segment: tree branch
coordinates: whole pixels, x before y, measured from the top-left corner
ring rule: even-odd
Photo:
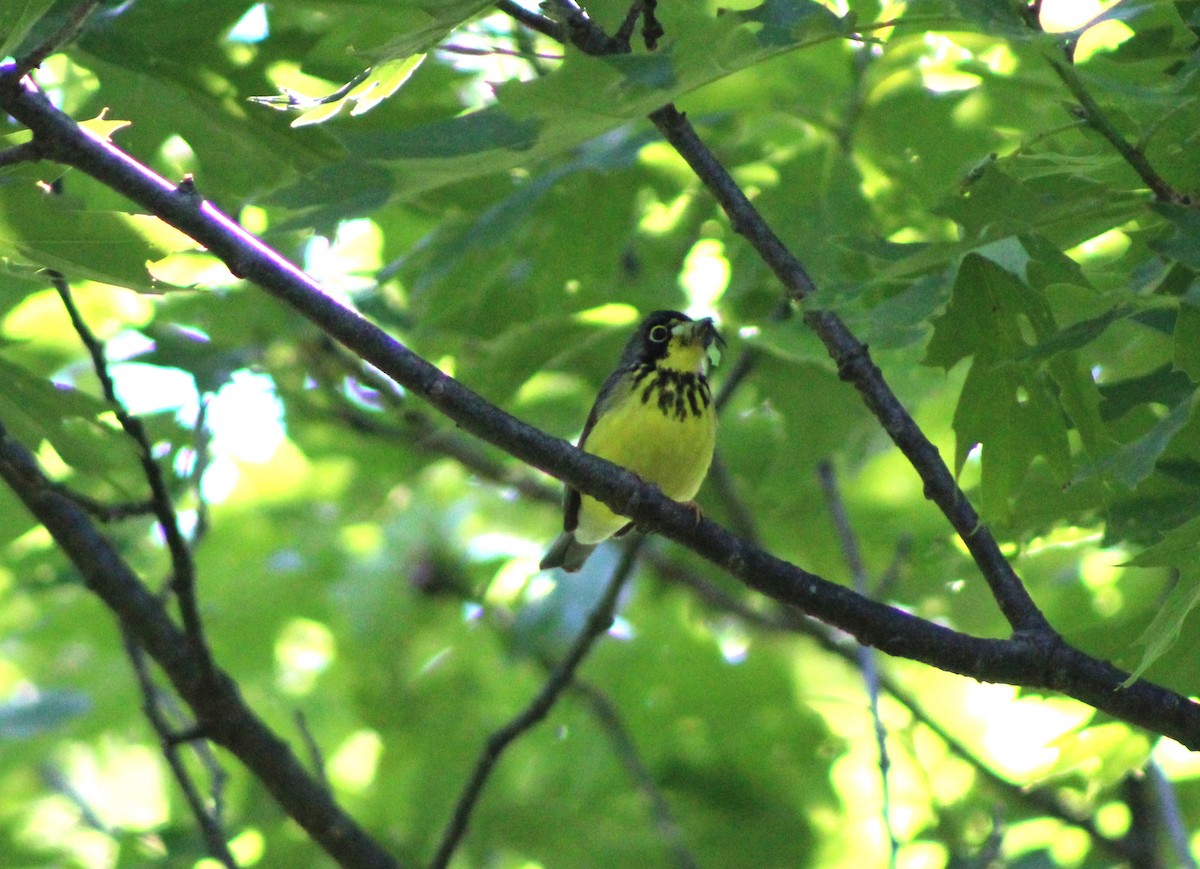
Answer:
[[[175,187],[109,143],[90,136],[29,85],[14,77],[12,65],[0,66],[0,105],[43,140],[48,156],[88,173],[202,244],[229,267],[295,309],[329,335],[468,431],[596,499],[648,529],[684,544],[760,593],[810,614],[883,651],[977,679],[1061,692],[1124,720],[1200,749],[1200,704],[1142,679],[1122,689],[1127,674],[1070,646],[1050,631],[1020,631],[1010,640],[975,638],[863,597],[748,544],[709,519],[697,520],[692,508],[669,499],[627,471],[523,423],[488,402],[334,299],[303,273],[206,201]],[[900,430],[906,451],[928,449],[944,471],[936,452],[897,403],[881,407],[889,431]],[[966,540],[978,559],[993,553],[1001,569],[1011,572],[987,531],[978,527]],[[952,506],[955,486],[948,472],[927,483],[927,490]],[[876,379],[879,373],[863,354],[848,362],[838,353],[844,373],[867,364]],[[965,501],[952,511],[957,529],[976,514]],[[824,313],[809,314],[823,323]]]
[[[143,697],[143,711],[159,739],[161,750],[200,829],[210,856],[229,869],[237,869],[237,864],[227,845],[227,834],[221,824],[220,816],[216,808],[221,802],[214,799],[214,809],[210,811],[206,806],[180,754],[178,741],[160,706],[159,691],[151,676],[144,651],[128,630],[123,632],[124,644]]]
[[[78,4],[59,29],[26,55],[18,60],[17,67],[22,75],[38,67],[49,56],[59,50],[77,36],[92,13],[100,4],[100,0],[84,0]]]
[[[879,706],[880,676],[875,650],[861,644],[856,647],[857,664],[865,685],[877,745],[882,799],[882,818],[889,845],[889,867],[895,868],[899,851],[899,844],[891,820],[891,795],[889,774],[891,765],[887,744],[887,731],[882,719]],[[839,536],[844,560],[851,575],[853,588],[861,595],[869,596],[869,580],[856,537],[851,526],[839,488],[833,466],[827,459],[818,465],[818,475],[826,500],[827,507]]]
[[[1157,171],[1141,151],[1125,139],[1087,89],[1074,65],[1066,60],[1051,56],[1046,60],[1077,101],[1089,125],[1108,141],[1122,158],[1137,174],[1152,192],[1157,201],[1189,205],[1193,203],[1190,197],[1174,189]]]
[[[9,148],[0,152],[0,168],[24,162],[33,162],[42,159],[40,147],[35,141],[30,141]]]
[[[187,637],[203,666],[211,667],[212,662],[195,595],[195,567],[190,548],[181,531],[165,478],[154,456],[150,443],[140,419],[130,414],[118,397],[108,367],[103,344],[92,332],[75,304],[65,277],[57,271],[48,271],[49,277],[65,307],[72,325],[88,352],[105,398],[112,406],[122,428],[137,446],[144,475],[150,488],[153,512],[163,533],[172,564],[171,587],[177,597]]]
[[[679,869],[698,869],[700,863],[688,847],[670,806],[650,771],[642,760],[632,737],[621,718],[618,710],[608,696],[591,684],[576,679],[572,689],[586,704],[613,747],[614,753],[649,803],[656,827],[671,855],[672,862]]]
[[[508,15],[523,26],[540,33],[560,43],[565,42],[564,29],[562,25],[551,19],[527,9],[512,0],[498,0],[496,8]]]
[[[397,862],[343,812],[326,789],[308,774],[289,747],[245,704],[234,681],[219,668],[204,666],[185,634],[171,620],[161,601],[145,586],[108,540],[96,530],[83,508],[55,490],[27,449],[11,439],[0,423],[0,476],[46,529],[80,573],[88,589],[97,595],[162,669],[182,699],[192,708],[202,735],[230,751],[268,788],[284,811],[342,866],[357,869],[395,869]]]
[[[544,719],[563,691],[571,685],[577,669],[596,642],[611,626],[618,597],[632,571],[643,537],[638,535],[625,545],[621,558],[600,598],[571,646],[554,668],[538,693],[523,710],[506,724],[489,736],[448,823],[437,851],[430,864],[430,869],[444,869],[466,832],[469,821],[487,780],[503,752],[519,737]]]
[[[1006,618],[1016,632],[1053,636],[1053,631],[1027,592],[941,458],[937,448],[927,439],[887,384],[864,344],[858,341],[835,313],[811,308],[804,313],[805,323],[819,336],[838,368],[839,376],[855,386],[866,405],[925,482],[925,495],[941,509],[972,555]],[[804,267],[766,223],[724,167],[701,140],[686,117],[670,104],[650,114],[652,121],[668,141],[690,165],[728,215],[732,228],[746,238],[777,276],[793,301],[802,302],[817,290]]]

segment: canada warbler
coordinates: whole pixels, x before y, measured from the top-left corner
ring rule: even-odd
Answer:
[[[710,318],[694,320],[677,311],[656,311],[646,318],[624,348],[616,369],[605,381],[586,420],[578,447],[626,468],[673,499],[687,502],[696,495],[709,469],[715,445],[716,413],[707,376],[709,364],[719,361],[718,345],[723,343]],[[579,569],[595,546],[611,536],[625,533],[633,524],[600,502],[567,487],[564,504],[564,531],[551,546],[539,565],[543,569],[559,567],[571,573]]]

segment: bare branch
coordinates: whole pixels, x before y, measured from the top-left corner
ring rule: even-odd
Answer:
[[[327,775],[324,756],[309,727],[306,716],[299,710],[295,710],[294,715],[294,720],[306,748],[314,774],[326,789],[330,787]]]
[[[1160,202],[1193,205],[1192,198],[1176,190],[1161,176],[1146,157],[1143,152],[1126,140],[1088,90],[1073,64],[1066,60],[1051,56],[1048,63],[1078,102],[1081,110],[1089,125],[1108,141],[1122,158],[1137,174]]]
[[[1088,90],[1073,63],[1074,46],[1081,30],[1109,17],[1115,11],[1111,9],[1101,13],[1057,45],[1053,53],[1046,56],[1046,61],[1078,102],[1081,114],[1088,124],[1105,138],[1148,187],[1158,201],[1188,205],[1194,204],[1192,198],[1174,189],[1151,164],[1140,148],[1127,141]],[[1040,11],[1041,1],[1038,1],[1022,9],[1025,22],[1032,30],[1041,31]]]
[[[128,630],[123,630],[124,644],[143,696],[143,711],[159,738],[160,748],[199,826],[209,855],[229,869],[237,869],[237,864],[227,845],[228,835],[222,826],[219,815],[206,806],[180,754],[180,745],[170,723],[166,718],[160,705],[159,690],[152,679],[144,651]]]
[[[526,28],[533,30],[561,43],[566,41],[563,26],[558,22],[529,10],[512,0],[498,0],[496,7]]]
[[[324,358],[316,360],[309,373],[325,386],[325,392],[340,403],[336,412],[348,425],[361,432],[392,439],[418,449],[452,459],[482,479],[512,488],[535,501],[560,504],[562,496],[559,490],[521,468],[512,468],[499,461],[473,438],[465,437],[456,431],[439,425],[405,396],[396,383],[384,374],[323,336],[320,349]],[[369,412],[347,400],[339,385],[329,374],[330,363],[341,369],[340,374],[359,382],[375,393],[380,404],[393,412],[388,416]]]
[[[24,162],[35,162],[42,159],[40,146],[34,141],[30,141],[12,147],[0,152],[0,168]]]
[[[624,547],[621,558],[604,591],[572,645],[554,668],[539,692],[521,712],[490,736],[456,805],[437,851],[430,864],[431,869],[444,869],[466,832],[471,816],[490,774],[503,753],[512,742],[544,719],[564,690],[569,687],[579,666],[597,641],[611,626],[618,597],[632,571],[643,537],[637,534]]]
[[[100,0],[85,0],[76,6],[61,28],[16,63],[21,76],[40,66],[45,59],[73,40],[82,30],[85,23],[92,13],[100,4]]]
[[[895,867],[900,846],[891,822],[891,802],[889,774],[891,764],[887,746],[887,731],[881,717],[879,705],[880,681],[875,649],[859,644],[856,650],[857,663],[866,687],[878,752],[882,799],[882,818],[889,844],[889,866]],[[869,595],[869,581],[859,546],[848,517],[832,464],[826,459],[818,467],[818,474],[826,499],[826,503],[840,540],[844,559],[852,578],[853,586],[858,593],[865,596]]]
[[[591,684],[576,679],[571,691],[583,699],[612,745],[616,756],[650,804],[656,828],[671,854],[672,861],[678,869],[696,869],[700,864],[687,845],[669,804],[650,771],[642,760],[632,737],[621,718],[618,710],[606,694]]]
[[[58,272],[49,270],[48,274],[66,309],[72,324],[89,354],[106,400],[113,406],[115,414],[123,429],[137,446],[144,475],[150,488],[154,514],[163,533],[172,564],[171,588],[176,594],[187,636],[202,663],[211,667],[211,656],[204,633],[195,594],[195,569],[190,548],[182,533],[164,475],[155,457],[141,421],[129,413],[117,395],[108,367],[103,344],[92,332],[75,304],[66,278]]]
[[[136,516],[152,515],[155,509],[153,501],[149,499],[115,503],[106,503],[90,497],[61,484],[55,484],[55,488],[65,496],[70,498],[86,510],[90,514],[102,522],[112,522]]]
[[[88,589],[97,595],[160,667],[195,715],[199,732],[175,735],[177,742],[200,734],[230,751],[266,786],[284,811],[342,866],[357,869],[394,869],[399,864],[334,802],[328,791],[308,773],[289,748],[244,702],[234,681],[223,670],[200,661],[186,634],[173,623],[159,598],[147,588],[106,538],[97,531],[84,509],[55,490],[27,449],[12,439],[0,424],[0,476],[45,528],[80,573]]]
[[[840,377],[854,385],[867,406],[924,481],[926,497],[936,502],[972,555],[1006,618],[1017,633],[1038,634],[1053,643],[1056,635],[1008,563],[991,534],[957,484],[935,446],[926,437],[892,391],[867,351],[835,313],[812,308],[804,313],[805,323],[816,333],[837,365]],[[802,264],[767,224],[725,168],[701,140],[686,117],[670,104],[652,113],[650,117],[670,144],[684,157],[728,215],[732,228],[746,238],[772,269],[793,301],[802,303],[817,289]]]

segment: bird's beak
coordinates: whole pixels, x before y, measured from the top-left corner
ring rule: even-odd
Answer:
[[[689,344],[699,342],[706,350],[706,356],[711,366],[719,365],[721,354],[720,348],[725,347],[726,343],[717,330],[711,317],[702,319],[681,323],[674,327],[673,334],[681,339],[682,343]]]

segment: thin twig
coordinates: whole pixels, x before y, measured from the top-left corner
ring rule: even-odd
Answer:
[[[150,442],[140,419],[130,414],[118,397],[108,366],[103,343],[92,332],[75,303],[65,276],[50,270],[49,276],[67,312],[73,327],[90,355],[95,373],[100,382],[103,394],[111,405],[122,428],[137,446],[144,475],[150,488],[155,515],[166,542],[172,565],[171,587],[177,598],[186,634],[205,669],[212,669],[212,660],[203,629],[195,594],[195,569],[190,548],[181,531],[165,478],[154,456]]]
[[[541,52],[529,52],[518,49],[509,49],[498,46],[482,47],[476,47],[453,44],[438,45],[437,50],[442,52],[467,56],[478,56],[483,57],[500,55],[529,60],[535,59],[561,61],[564,55]]]
[[[77,808],[79,815],[79,819],[85,827],[100,833],[114,840],[119,840],[123,831],[107,824],[97,811],[79,790],[64,771],[57,766],[46,764],[41,769],[41,775],[47,787],[53,792],[61,795]]]
[[[330,786],[323,754],[308,725],[307,718],[301,710],[295,710],[293,718],[309,756],[309,760],[314,775],[328,790]]]
[[[153,501],[149,499],[114,503],[105,503],[77,491],[63,484],[55,484],[55,489],[78,504],[90,514],[102,522],[112,522],[136,516],[152,515],[155,509]]]
[[[576,679],[571,691],[583,699],[613,747],[614,753],[650,804],[652,816],[660,836],[670,852],[672,861],[678,869],[696,869],[700,864],[688,847],[670,806],[650,771],[642,760],[632,736],[622,720],[618,710],[608,696],[591,684]]]
[[[746,540],[759,546],[761,542],[755,515],[745,502],[738,490],[737,486],[722,456],[718,453],[714,458],[707,479],[724,509],[726,519],[733,531]]]
[[[100,0],[85,0],[77,5],[60,29],[31,51],[25,57],[17,59],[17,68],[23,76],[32,70],[40,66],[43,61],[75,38],[81,31],[89,16],[100,4]]]
[[[205,537],[209,529],[209,505],[203,491],[203,479],[210,462],[210,446],[212,437],[207,425],[209,405],[209,396],[203,395],[200,400],[196,421],[193,427],[193,441],[195,457],[190,474],[190,482],[196,498],[196,521],[192,536],[193,546]]]
[[[879,704],[880,678],[875,649],[857,643],[856,653],[857,663],[866,687],[877,746],[882,798],[882,812],[884,827],[889,843],[889,866],[895,868],[900,846],[891,822],[891,800],[889,774],[891,765],[887,745],[887,731],[881,716]],[[826,459],[818,465],[818,475],[825,495],[827,507],[838,534],[844,560],[851,575],[855,590],[865,596],[869,595],[869,581],[855,534],[851,526],[832,463]]]
[[[309,373],[326,387],[323,391],[340,405],[336,412],[347,424],[364,433],[394,439],[424,451],[451,458],[482,479],[510,487],[525,496],[544,503],[560,504],[562,495],[558,489],[520,468],[509,467],[483,448],[477,440],[465,437],[456,431],[438,425],[412,402],[394,381],[378,370],[326,338],[320,344],[323,358],[315,359]],[[339,386],[341,377],[351,377],[378,395],[380,404],[394,412],[386,417],[366,410],[348,400]],[[328,370],[331,364],[340,370],[335,374]]]
[[[565,42],[565,36],[564,27],[558,22],[527,9],[512,0],[499,0],[496,4],[497,8],[525,27],[540,33],[560,43]]]
[[[444,869],[466,832],[471,816],[490,774],[506,748],[516,739],[544,719],[564,690],[569,687],[579,666],[597,641],[611,626],[617,600],[633,569],[644,536],[636,535],[624,547],[621,558],[610,579],[603,594],[569,649],[553,670],[538,693],[520,713],[488,737],[471,775],[458,800],[435,855],[430,864],[431,869]]]
[[[638,22],[642,17],[644,9],[644,0],[633,0],[625,16],[614,37],[616,41],[624,46],[626,51],[630,50],[632,36]]]
[[[0,168],[24,162],[35,162],[42,159],[42,149],[35,139],[4,150],[0,152]]]
[[[852,147],[854,135],[866,104],[867,97],[866,72],[872,61],[872,45],[864,41],[852,53],[852,82],[842,121],[836,128],[837,141],[842,154],[848,157],[852,156]]]
[[[1073,64],[1066,60],[1051,56],[1047,61],[1078,102],[1083,113],[1091,127],[1107,140],[1124,160],[1137,174],[1160,202],[1188,205],[1193,204],[1190,197],[1174,189],[1154,168],[1143,152],[1127,141],[1089,92]]]
[[[199,826],[209,855],[229,869],[237,869],[237,864],[227,845],[228,835],[215,811],[209,811],[180,754],[180,744],[174,729],[163,713],[159,700],[160,692],[150,673],[145,653],[129,631],[123,629],[123,641],[143,697],[143,711],[159,739],[161,751]]]
[[[1047,54],[1046,60],[1078,102],[1083,118],[1112,145],[1115,150],[1138,175],[1159,201],[1188,205],[1192,204],[1191,197],[1176,191],[1154,168],[1139,146],[1130,143],[1117,129],[1115,125],[1093,97],[1080,76],[1073,62],[1073,52],[1080,33],[1087,27],[1112,15],[1115,10],[1109,9],[1102,12],[1059,43],[1054,54]],[[1025,23],[1031,30],[1042,31],[1040,16],[1041,0],[1022,9]]]
[[[1170,864],[1181,869],[1197,869],[1198,864],[1189,840],[1190,834],[1180,808],[1177,792],[1171,781],[1167,779],[1160,764],[1152,757],[1145,767],[1145,774],[1155,794],[1155,800],[1158,810],[1159,819],[1171,848],[1171,857]]]
[[[850,645],[822,623],[784,607],[773,607],[766,610],[756,609],[724,589],[667,557],[651,552],[646,559],[655,572],[670,582],[684,586],[710,607],[735,616],[750,625],[767,631],[793,633],[812,639],[824,650],[856,668],[860,665],[856,644]],[[900,682],[881,669],[878,674],[881,689],[907,709],[913,720],[929,729],[952,753],[966,762],[993,785],[1016,801],[1031,806],[1038,811],[1084,830],[1096,844],[1115,857],[1122,859],[1127,858],[1125,841],[1102,834],[1092,818],[1080,814],[1076,809],[1045,790],[1031,790],[1015,785],[991,768],[988,763],[937,721]]]

